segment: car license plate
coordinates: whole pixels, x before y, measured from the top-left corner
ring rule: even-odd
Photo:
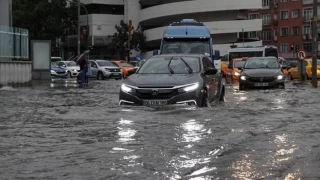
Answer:
[[[157,106],[166,105],[167,104],[167,100],[145,100],[144,102],[143,100],[143,105],[148,106]]]
[[[121,74],[119,73],[113,73],[113,75],[118,76]]]
[[[255,86],[259,87],[268,86],[268,83],[255,83]]]

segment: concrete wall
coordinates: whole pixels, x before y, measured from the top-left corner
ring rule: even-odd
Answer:
[[[0,62],[0,86],[11,84],[23,84],[30,83],[32,79],[32,62],[16,61],[7,61],[5,62]]]
[[[11,26],[12,26],[12,12],[11,14],[12,8],[12,0],[0,0],[0,25]]]

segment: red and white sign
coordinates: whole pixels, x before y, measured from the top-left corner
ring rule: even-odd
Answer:
[[[299,50],[296,55],[297,55],[297,58],[301,60],[304,60],[305,59],[307,55],[306,51],[302,50]]]

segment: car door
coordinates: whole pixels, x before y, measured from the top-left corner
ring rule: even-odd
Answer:
[[[214,100],[218,91],[218,80],[219,78],[216,73],[215,75],[206,75],[206,84],[208,93],[208,97],[210,101]],[[203,57],[203,61],[204,69],[209,68],[215,68],[214,64],[207,58],[205,57]]]
[[[232,67],[233,69],[233,64],[234,60],[231,60],[228,65],[228,68],[226,74],[226,79],[227,83],[230,83],[231,85],[232,81],[232,74],[233,70]]]
[[[97,77],[98,69],[98,67],[96,63],[97,62],[91,61],[91,72],[93,77]]]

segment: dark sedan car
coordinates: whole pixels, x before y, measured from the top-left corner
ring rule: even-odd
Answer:
[[[215,100],[224,100],[225,90],[221,75],[210,60],[206,56],[200,55],[181,55],[177,54],[175,55],[162,55],[154,56],[149,59],[139,68],[137,72],[129,77],[121,86],[119,101],[119,105],[142,105],[149,106],[156,105],[181,104],[198,105],[196,106],[204,107]]]
[[[244,65],[241,72],[240,76],[239,85],[239,89],[242,90],[248,88],[269,87],[285,88],[285,82],[283,73],[280,65],[276,57],[253,57],[253,58],[249,58]]]

